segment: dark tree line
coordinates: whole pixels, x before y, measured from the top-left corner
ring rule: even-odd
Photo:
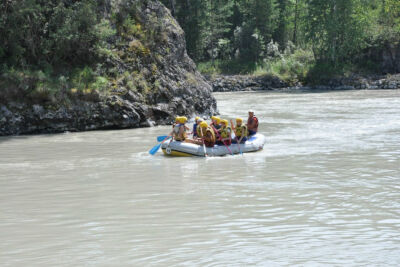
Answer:
[[[178,20],[185,31],[188,51],[191,57],[196,61],[207,61],[217,59],[226,59],[239,58],[245,61],[258,61],[268,56],[268,44],[274,43],[279,45],[281,51],[293,44],[297,47],[312,49],[317,60],[334,64],[345,61],[351,61],[369,47],[380,46],[385,42],[398,43],[400,30],[400,1],[396,0],[163,0],[164,4],[171,9],[173,14]]]

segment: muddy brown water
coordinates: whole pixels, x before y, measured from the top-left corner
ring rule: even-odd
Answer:
[[[147,152],[155,143],[155,137],[167,133],[170,128],[166,127],[112,131],[103,131],[0,138],[0,266],[80,266],[84,265],[117,266],[276,266],[284,265],[395,266],[400,265],[400,91],[384,90],[380,91],[349,91],[318,93],[221,93],[215,94],[222,117],[246,116],[247,107],[255,109],[260,121],[260,131],[268,137],[263,152],[217,158],[168,158],[159,153],[151,157]]]

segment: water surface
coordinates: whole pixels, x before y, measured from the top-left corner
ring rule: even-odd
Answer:
[[[152,157],[147,152],[155,143],[155,136],[168,133],[169,127],[0,138],[0,262],[2,266],[72,266],[95,265],[138,266],[216,266],[324,265],[349,266],[384,265],[395,266],[400,264],[400,91],[384,90],[380,91],[349,91],[318,93],[221,93],[215,95],[222,116],[233,119],[237,116],[245,117],[248,107],[255,109],[260,121],[260,131],[268,137],[263,152],[217,158],[166,158],[160,153]]]

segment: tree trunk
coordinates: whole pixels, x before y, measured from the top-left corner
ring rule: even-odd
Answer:
[[[294,27],[293,42],[296,46],[297,44],[297,32],[298,16],[298,0],[296,0],[295,7],[295,16]]]
[[[173,16],[175,17],[176,12],[175,9],[175,0],[170,0],[171,9],[172,15]]]

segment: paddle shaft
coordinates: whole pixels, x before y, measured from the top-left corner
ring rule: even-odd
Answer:
[[[171,135],[171,134],[167,136],[161,143],[162,145],[166,140],[167,142],[167,140]]]
[[[158,136],[157,138],[157,142],[161,142],[162,141],[167,137],[169,136]]]
[[[200,131],[202,136],[201,141],[202,139],[203,146],[204,156],[207,157],[206,149],[205,146],[204,137],[202,129],[202,127],[200,127]]]
[[[171,134],[167,136],[163,141],[159,143],[155,146],[148,152],[152,155],[154,155],[156,152],[157,154],[157,152],[161,146],[171,135]]]
[[[238,137],[237,137],[235,132],[235,136],[237,143],[240,155],[241,154],[242,154],[240,145]],[[230,120],[231,124],[231,127],[234,131],[235,128],[233,124],[232,120]]]

